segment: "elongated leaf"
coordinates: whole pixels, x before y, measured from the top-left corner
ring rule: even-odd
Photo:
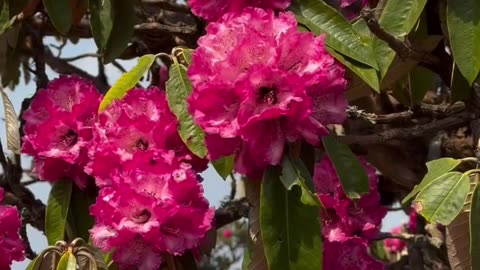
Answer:
[[[113,26],[112,17],[114,16],[112,6],[111,0],[89,0],[90,18],[91,24],[91,28],[93,36],[98,48],[102,51],[106,48]]]
[[[480,269],[480,256],[477,255],[480,254],[480,229],[479,231],[480,225],[480,188],[478,184],[477,185],[473,192],[471,208],[470,213],[470,250],[472,270],[476,270]]]
[[[332,136],[322,137],[323,144],[327,153],[331,160],[340,179],[343,188],[347,196],[352,199],[360,198],[361,195],[369,192],[369,184],[368,177],[361,163],[360,162],[347,145],[340,143]]]
[[[435,223],[439,223],[443,225],[447,225],[459,214],[463,207],[465,200],[470,189],[469,179],[468,175],[457,172],[450,172],[439,177],[432,181],[419,193],[414,201],[414,207],[428,222]]]
[[[301,160],[293,160],[293,158],[289,156],[285,155],[282,161],[282,169],[280,179],[284,186],[288,190],[292,190],[292,188],[296,186],[300,188],[302,193],[301,198],[301,202],[307,205],[320,206],[320,203],[315,193],[312,179],[308,170],[305,166]]]
[[[1,2],[0,11],[0,34],[3,34],[10,25],[10,20],[9,5],[9,1],[2,0],[4,1]]]
[[[480,71],[480,20],[480,2],[477,0],[465,0],[460,2],[453,0],[447,0],[447,23],[451,48],[456,63],[460,71],[471,85],[477,77]]]
[[[343,16],[330,6],[323,1],[313,0],[299,0],[292,3],[291,8],[293,12],[297,15],[297,20],[306,26],[317,35],[324,33],[328,34],[325,41],[327,45],[340,53],[353,59],[376,69],[378,66],[373,55],[373,51],[369,44],[364,42],[361,37],[353,28],[351,24]]]
[[[249,237],[251,241],[249,261],[245,262],[248,270],[263,270],[268,269],[267,261],[264,250],[264,246],[261,235],[260,213],[261,201],[260,195],[261,191],[261,182],[257,181],[252,181],[248,179],[245,179],[246,189],[246,197],[248,201],[251,206],[248,216],[249,228]]]
[[[70,0],[43,0],[43,3],[47,11],[49,17],[51,21],[54,26],[60,33],[65,34],[69,32],[72,25],[73,18],[72,13],[72,8]]]
[[[397,38],[404,39],[409,32],[410,32],[417,22],[423,10],[427,0],[387,0],[379,21],[380,25],[389,33]],[[382,79],[387,72],[395,57],[395,52],[389,47],[387,43],[375,37],[373,44],[375,55],[376,56],[381,77]]]
[[[138,62],[136,66],[134,67],[128,72],[122,75],[109,90],[104,97],[100,104],[99,109],[100,112],[104,110],[107,107],[116,99],[120,100],[125,96],[127,92],[133,88],[142,77],[149,69],[155,60],[156,56],[152,54],[148,54],[141,57]]]
[[[421,191],[434,180],[451,171],[457,167],[462,161],[457,159],[449,158],[442,158],[430,161],[426,163],[427,169],[427,173],[424,177],[420,184],[415,186],[415,188],[402,200],[402,204],[409,202],[415,195]]]
[[[76,270],[76,266],[77,262],[75,256],[72,252],[71,250],[67,250],[61,257],[57,267],[57,270]]]
[[[225,180],[229,176],[233,169],[234,163],[234,157],[233,155],[231,156],[223,157],[217,160],[213,161],[212,160],[212,164],[215,169],[220,176]]]
[[[72,181],[68,180],[61,180],[54,183],[50,192],[47,206],[46,211],[46,222],[45,231],[49,245],[54,245],[56,241],[63,240],[67,221],[67,217],[70,201],[72,189]]]
[[[113,24],[111,32],[108,40],[107,45],[103,53],[104,57],[103,59],[105,63],[109,63],[119,56],[125,49],[127,47],[134,32],[135,17],[134,6],[134,1],[128,0],[116,0],[111,2],[113,10]]]
[[[85,190],[81,190],[75,185],[72,187],[72,191],[68,218],[69,224],[74,232],[74,238],[78,237],[88,241],[90,235],[89,231],[93,226],[94,220],[90,213],[89,209],[92,204],[95,203],[96,197],[92,192]]]
[[[176,60],[171,66],[169,73],[169,79],[166,84],[166,93],[169,106],[172,112],[177,116],[179,123],[179,133],[182,139],[190,150],[196,155],[202,158],[206,156],[207,152],[204,139],[205,139],[205,135],[200,127],[195,124],[193,118],[188,111],[187,99],[192,91],[192,86],[186,75],[187,68]]]
[[[468,99],[471,95],[473,91],[473,87],[471,86],[467,80],[461,73],[458,68],[458,67],[455,62],[454,62],[452,70],[452,75],[451,84],[450,88],[452,97],[452,102],[464,100]]]
[[[470,240],[468,230],[469,232],[469,218],[468,213],[462,211],[446,228],[446,244],[448,257],[450,265],[452,270],[459,270],[472,269],[471,266],[469,250],[469,242]]]
[[[416,104],[420,103],[423,99],[426,93],[433,88],[434,84],[434,74],[429,70],[419,66],[415,67],[409,74],[409,80],[410,88],[412,99],[412,101]]]
[[[0,85],[0,91],[2,96],[4,108],[6,128],[7,142],[7,146],[9,150],[16,154],[20,153],[21,146],[19,130],[19,125],[17,117],[13,105],[9,99],[3,88],[2,89]]]
[[[299,187],[293,187],[290,191],[286,189],[280,181],[280,172],[278,168],[268,168],[265,173],[262,182],[260,212],[260,219],[262,238],[269,269],[310,270],[317,270],[322,268],[322,245],[321,226],[319,218],[319,209],[313,206],[307,205],[301,202],[301,191]]]

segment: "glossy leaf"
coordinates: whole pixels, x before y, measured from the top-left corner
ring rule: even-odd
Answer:
[[[480,16],[480,2],[477,0],[464,0],[460,2],[453,0],[447,0],[447,22],[450,44],[455,61],[460,71],[471,85],[477,77],[480,71]]]
[[[450,172],[443,175],[430,182],[417,196],[413,204],[418,213],[420,213],[429,223],[438,223],[443,225],[447,225],[455,219],[462,209],[467,195],[470,190],[469,176],[459,172]]]
[[[73,18],[72,11],[71,0],[43,0],[44,6],[48,14],[50,20],[56,29],[62,34],[66,34],[69,32],[72,25]]]
[[[104,63],[109,63],[119,56],[127,47],[133,35],[134,31],[135,18],[134,5],[134,1],[128,0],[116,0],[111,2],[113,10],[113,24],[109,38],[107,44],[103,52],[103,56]]]
[[[320,203],[314,191],[313,181],[311,176],[308,170],[301,160],[294,160],[291,156],[284,155],[282,162],[282,169],[280,179],[284,186],[288,190],[292,190],[292,188],[296,186],[300,188],[302,193],[301,198],[301,202],[307,205],[320,206]]]
[[[227,178],[231,173],[233,169],[234,165],[234,155],[230,156],[223,157],[214,161],[212,161],[212,164],[215,169],[220,176],[225,180],[227,179]]]
[[[286,189],[280,180],[280,169],[271,167],[266,170],[262,183],[260,202],[260,220],[263,244],[269,268],[270,269],[309,270],[317,270],[322,268],[322,242],[321,227],[318,207],[307,205],[301,202],[301,196],[302,190],[298,187],[293,187],[291,191]]]
[[[92,34],[98,48],[102,51],[106,48],[111,32],[113,28],[113,20],[112,22],[113,12],[111,0],[89,0],[90,17]]]
[[[369,191],[369,184],[368,177],[363,166],[347,145],[340,143],[332,136],[322,137],[324,147],[334,166],[343,188],[347,196],[352,199],[358,199],[363,194],[367,194]]]
[[[4,109],[5,119],[6,130],[7,144],[7,148],[16,154],[20,154],[21,146],[20,136],[19,131],[19,123],[13,105],[4,90],[0,85],[0,90],[2,97]]]
[[[187,99],[190,95],[192,91],[192,86],[187,77],[187,68],[175,59],[174,63],[170,66],[169,75],[169,79],[166,84],[166,93],[169,106],[172,112],[177,116],[179,124],[179,132],[180,136],[192,153],[202,158],[206,156],[208,150],[205,145],[205,135],[200,127],[195,124],[193,118],[188,111]]]
[[[68,218],[69,224],[74,232],[74,238],[78,237],[88,241],[90,235],[89,231],[93,226],[94,220],[90,213],[89,209],[91,205],[95,203],[96,197],[88,189],[83,191],[79,189],[75,184],[72,188],[71,198],[69,212]]]
[[[107,107],[116,99],[120,100],[125,96],[128,91],[135,87],[135,86],[142,77],[149,69],[155,60],[156,56],[152,54],[148,54],[141,57],[138,61],[137,65],[128,72],[122,75],[109,90],[105,95],[99,106],[99,112],[103,111]]]
[[[409,202],[415,195],[421,191],[434,180],[451,171],[457,167],[462,161],[457,159],[449,158],[442,158],[433,160],[426,163],[427,169],[427,173],[422,180],[419,185],[416,185],[412,191],[402,200],[402,204]]]
[[[59,270],[76,270],[76,266],[77,262],[75,256],[72,252],[71,250],[67,250],[61,257],[56,269]]]
[[[65,231],[67,224],[67,218],[69,207],[72,189],[72,181],[68,180],[61,180],[54,183],[51,190],[49,195],[48,202],[46,210],[46,222],[45,231],[49,245],[54,245],[56,241],[64,240]]]
[[[480,186],[477,184],[474,190],[472,198],[470,213],[469,218],[470,216],[470,224],[469,222],[470,228],[469,227],[470,235],[470,250],[472,270],[476,270],[480,269],[480,256],[477,255],[480,254],[480,229],[479,231],[480,225]]]
[[[327,45],[340,53],[353,59],[376,69],[378,68],[372,49],[369,44],[364,42],[361,37],[353,28],[351,24],[347,21],[345,17],[339,13],[332,7],[322,1],[312,0],[300,0],[292,3],[291,8],[296,15],[298,21],[308,27],[311,31],[317,35],[324,33],[327,34],[325,41]]]
[[[383,29],[395,37],[403,40],[416,24],[426,4],[427,0],[387,0],[379,21],[379,22]],[[395,52],[391,49],[387,43],[375,37],[373,44],[374,52],[377,60],[381,78],[384,78],[395,57]]]

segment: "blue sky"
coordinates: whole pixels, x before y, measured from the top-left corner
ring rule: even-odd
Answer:
[[[209,167],[202,175],[204,179],[203,183],[205,191],[205,195],[210,202],[212,206],[218,207],[222,199],[230,193],[230,182],[224,180],[217,174],[213,168]],[[21,78],[20,84],[15,88],[13,92],[7,89],[7,93],[13,104],[18,113],[23,99],[32,96],[36,87],[33,81],[26,85]],[[95,53],[97,48],[92,40],[87,40],[83,39],[76,44],[69,43],[62,51],[62,57],[71,57],[90,52]],[[47,246],[46,238],[43,234],[28,226],[27,230],[33,250],[38,253]],[[384,221],[383,230],[388,231],[394,226],[406,221],[407,217],[399,211],[388,214]],[[97,60],[94,58],[83,58],[72,63],[85,70],[92,75],[96,75],[98,71]],[[30,186],[35,195],[45,203],[47,202],[50,185],[44,182],[34,184]],[[110,64],[106,68],[106,73],[109,79],[110,85],[117,80],[121,74],[118,70]],[[15,263],[12,268],[14,270],[24,270],[29,263],[29,259],[19,263]],[[135,61],[119,61],[127,70],[135,64]],[[4,142],[6,142],[4,125],[0,123],[0,139]],[[26,169],[30,165],[31,159],[27,157],[22,157],[22,163]],[[57,74],[47,67],[47,74],[50,80],[56,78]],[[45,44],[59,44],[52,38],[45,38]],[[0,106],[0,115],[4,115],[2,106]]]

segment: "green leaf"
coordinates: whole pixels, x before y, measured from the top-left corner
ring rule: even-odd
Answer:
[[[334,50],[328,47],[326,47],[329,53],[333,56],[350,70],[354,73],[373,89],[377,92],[380,92],[380,85],[378,76],[377,71],[373,68],[352,59],[344,56],[338,53]]]
[[[378,69],[372,49],[353,28],[351,24],[347,21],[345,17],[339,13],[332,7],[322,1],[314,0],[299,0],[292,3],[291,8],[293,12],[297,15],[297,20],[309,28],[314,34],[319,35],[325,32],[327,35],[325,41],[327,45],[340,53],[368,66]]]
[[[3,102],[4,108],[5,120],[6,130],[7,144],[7,148],[16,154],[20,154],[21,147],[21,143],[19,129],[19,124],[17,116],[13,105],[2,87],[0,85],[0,90]]]
[[[205,135],[200,127],[195,124],[193,118],[188,111],[187,99],[190,95],[192,91],[192,86],[186,75],[187,69],[184,65],[180,64],[176,58],[170,68],[169,73],[169,79],[166,84],[166,93],[169,106],[172,112],[177,116],[179,124],[179,132],[180,136],[192,153],[202,158],[206,156],[207,150],[204,140],[205,139]]]
[[[459,214],[463,207],[465,200],[470,189],[469,175],[458,172],[449,172],[437,178],[429,183],[417,196],[413,204],[418,213],[420,213],[429,223],[438,223],[443,225],[447,225]]]
[[[402,200],[402,204],[409,202],[415,195],[421,191],[434,180],[440,177],[456,168],[462,161],[457,159],[449,158],[442,158],[430,161],[426,163],[427,169],[427,173],[422,180],[419,185],[416,185],[412,191]]]
[[[72,13],[72,8],[70,0],[43,0],[44,6],[52,23],[57,30],[62,34],[66,34],[69,32],[72,25],[73,18]]]
[[[423,10],[427,0],[387,0],[379,21],[379,22],[383,29],[395,37],[403,40],[416,24]],[[387,43],[377,38],[375,38],[373,42],[374,54],[377,58],[378,66],[382,80],[384,78],[395,57],[395,52],[389,47]]]
[[[51,190],[49,195],[48,202],[46,210],[46,222],[45,231],[48,241],[48,245],[54,245],[56,241],[64,240],[65,231],[67,223],[67,217],[70,201],[72,189],[72,180],[61,180],[54,183]]]
[[[57,270],[76,270],[76,266],[77,262],[75,256],[72,252],[71,250],[67,250],[61,257],[57,267]]]
[[[457,101],[466,100],[471,97],[472,91],[473,89],[467,80],[461,73],[458,68],[458,66],[454,63],[452,70],[452,76],[450,89],[451,89],[452,100],[453,102]]]
[[[134,1],[128,0],[116,0],[111,2],[113,10],[113,24],[109,38],[105,49],[103,52],[104,57],[103,59],[105,63],[109,63],[119,56],[127,47],[134,32],[135,17],[134,6]]]
[[[477,0],[465,0],[460,2],[453,0],[447,0],[447,23],[451,49],[456,63],[459,69],[471,86],[480,72],[480,20],[480,2]]]
[[[347,196],[352,199],[358,199],[363,194],[367,194],[369,191],[369,184],[368,177],[363,166],[347,145],[338,142],[335,137],[332,136],[322,137],[324,147],[334,166],[343,188]]]
[[[89,230],[94,226],[94,220],[90,213],[89,209],[91,205],[95,203],[96,197],[87,189],[82,191],[74,184],[72,191],[69,211],[72,215],[68,215],[68,220],[74,231],[74,238],[80,237],[87,242],[90,236]]]
[[[286,190],[281,181],[279,168],[273,168],[271,167],[266,170],[262,183],[260,202],[260,213],[261,235],[269,268],[270,269],[307,270],[317,270],[322,268],[322,243],[321,226],[319,218],[319,208],[314,206],[306,205],[301,202],[301,190],[297,187],[293,187],[291,191]]]
[[[301,190],[302,193],[301,198],[301,202],[307,205],[316,206],[320,206],[320,202],[314,192],[314,188],[313,181],[310,174],[308,170],[301,160],[295,159],[285,154],[282,160],[282,169],[280,179],[284,186],[288,190],[292,190],[293,186],[298,186]]]
[[[9,28],[10,24],[9,2],[10,1],[7,1],[3,0],[0,7],[0,34],[2,34]]]
[[[127,92],[133,88],[142,77],[149,69],[155,60],[156,56],[152,54],[148,54],[139,58],[138,64],[128,72],[122,75],[109,90],[105,95],[99,107],[99,112],[103,111],[107,107],[116,99],[120,100],[125,96]]]
[[[223,157],[214,161],[212,161],[212,164],[215,169],[220,176],[225,180],[229,176],[233,169],[234,165],[234,156],[233,155],[229,156]]]
[[[434,85],[434,73],[427,69],[420,66],[416,66],[409,74],[409,80],[410,88],[412,99],[412,101],[416,104],[420,103],[423,99],[426,93],[431,90]]]
[[[102,51],[106,48],[110,35],[112,31],[113,27],[112,17],[114,16],[112,6],[111,0],[89,0],[90,17],[92,34],[96,43],[98,48]]]
[[[476,270],[480,269],[480,256],[477,255],[480,254],[480,229],[479,231],[480,225],[480,187],[477,182],[477,184],[473,192],[472,199],[471,207],[469,215],[470,221],[470,252],[471,258],[472,270]]]

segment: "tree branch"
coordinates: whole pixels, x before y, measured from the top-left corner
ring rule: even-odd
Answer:
[[[250,207],[246,198],[241,198],[243,199],[237,200],[229,201],[223,204],[220,208],[215,211],[215,215],[216,227],[218,229],[235,221],[243,217],[247,218]]]

